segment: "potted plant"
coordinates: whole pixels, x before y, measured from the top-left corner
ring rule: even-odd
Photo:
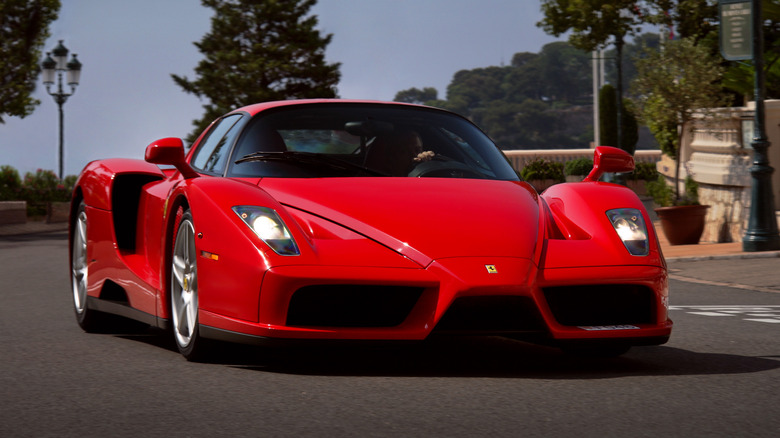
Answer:
[[[582,181],[589,173],[593,167],[593,159],[585,157],[582,157],[567,161],[564,165],[565,180],[568,182],[575,182]]]
[[[527,163],[520,172],[521,177],[528,182],[540,193],[552,185],[564,181],[564,165],[561,163],[553,162],[549,160],[541,158],[537,158]]]
[[[647,182],[647,191],[658,207],[654,209],[659,219],[664,234],[671,245],[697,244],[704,230],[706,213],[709,206],[700,204],[698,198],[698,185],[691,176],[686,177],[684,194],[678,196],[672,187],[668,185],[664,176],[659,174],[656,180]]]
[[[641,120],[646,124],[654,135],[664,153],[674,159],[676,163],[672,187],[668,188],[664,177],[660,176],[657,181],[665,187],[652,185],[651,192],[656,194],[656,202],[660,207],[656,210],[667,238],[672,245],[698,243],[700,235],[682,241],[675,235],[670,236],[670,231],[682,229],[689,220],[700,222],[703,231],[707,206],[690,207],[698,202],[698,193],[679,193],[680,166],[684,156],[681,149],[684,129],[691,129],[695,117],[701,115],[706,118],[712,114],[708,109],[722,106],[725,101],[719,82],[723,69],[705,46],[697,46],[692,38],[683,38],[678,40],[666,41],[662,51],[649,49],[644,52],[645,57],[637,61],[637,77],[633,84],[635,94],[639,96],[637,106]],[[693,190],[693,179],[685,185]]]

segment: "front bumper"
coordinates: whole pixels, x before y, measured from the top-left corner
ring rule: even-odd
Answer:
[[[244,342],[261,342],[266,339],[401,340],[423,340],[433,333],[509,335],[531,335],[553,341],[568,342],[574,340],[612,340],[631,345],[659,344],[665,342],[671,333],[672,323],[668,318],[668,288],[666,271],[659,266],[617,266],[539,270],[530,260],[519,258],[464,257],[436,260],[425,269],[328,266],[285,266],[272,268],[265,274],[260,292],[257,321],[246,321],[201,310],[200,319],[204,336]]]

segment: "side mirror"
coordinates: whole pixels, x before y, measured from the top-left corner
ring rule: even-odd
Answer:
[[[145,153],[145,161],[153,164],[164,165],[172,165],[186,178],[193,178],[199,175],[194,171],[185,160],[184,149],[184,144],[180,138],[168,137],[153,142],[147,146]]]
[[[594,157],[594,162],[593,169],[583,181],[598,181],[604,173],[624,173],[633,171],[635,166],[633,156],[618,148],[607,146],[599,146],[595,148]]]

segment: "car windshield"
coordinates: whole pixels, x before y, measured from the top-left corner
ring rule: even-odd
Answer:
[[[517,175],[505,157],[487,136],[470,122],[456,115],[438,110],[408,106],[372,104],[313,104],[284,107],[260,113],[249,122],[238,139],[232,152],[227,175],[237,177],[434,177],[518,180]]]

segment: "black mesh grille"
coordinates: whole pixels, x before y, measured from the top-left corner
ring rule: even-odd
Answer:
[[[494,333],[498,334],[505,333],[540,332],[545,330],[545,325],[532,299],[528,297],[516,296],[468,296],[458,298],[454,301],[436,326],[435,331],[442,332],[472,334]]]
[[[551,287],[544,289],[544,294],[553,315],[560,324],[567,326],[592,326],[638,324],[651,324],[656,320],[654,292],[648,287],[636,285],[588,285],[584,286]]]
[[[287,318],[287,326],[354,327],[393,327],[402,323],[406,318],[423,292],[423,288],[392,286],[360,285],[318,285],[303,287],[294,293],[289,306]]]

